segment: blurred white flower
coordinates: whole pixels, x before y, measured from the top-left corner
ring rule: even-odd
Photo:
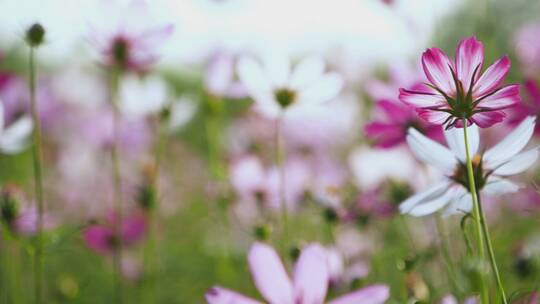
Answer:
[[[472,199],[470,194],[465,163],[465,147],[463,137],[463,129],[453,129],[444,131],[448,148],[424,136],[416,130],[411,128],[407,137],[407,141],[412,151],[418,159],[438,169],[445,174],[445,178],[426,190],[415,195],[404,201],[400,206],[401,212],[416,216],[428,215],[444,208],[446,216],[460,212],[470,212],[472,205]],[[479,149],[480,144],[479,131],[475,125],[468,127],[470,152],[475,178],[476,185],[479,193],[489,195],[498,195],[517,191],[519,186],[505,177],[521,173],[529,169],[538,158],[538,147],[522,152],[523,148],[527,145],[534,131],[535,123],[535,117],[528,117],[506,137],[506,138],[484,153]]]
[[[246,87],[250,96],[255,100],[255,108],[263,114],[271,118],[277,118],[283,114],[291,116],[305,112],[311,107],[331,100],[337,96],[343,87],[343,78],[335,73],[325,71],[325,63],[321,58],[311,57],[304,59],[295,66],[284,56],[274,55],[265,57],[262,63],[247,57],[241,59],[238,64],[238,74],[242,82]]]
[[[168,127],[170,131],[175,131],[181,128],[187,124],[193,118],[196,113],[197,109],[197,105],[190,97],[183,95],[178,99],[170,104],[170,112],[169,125]]]
[[[167,85],[161,77],[153,76],[149,76],[142,78],[135,75],[128,75],[123,78],[120,88],[120,108],[121,112],[129,117],[135,118],[139,118],[158,113],[164,108],[167,102]]]
[[[22,151],[27,147],[28,143],[28,139],[32,132],[33,128],[33,124],[31,118],[27,115],[22,116],[8,126],[5,125],[4,107],[0,99],[0,152],[7,154],[15,154]]]

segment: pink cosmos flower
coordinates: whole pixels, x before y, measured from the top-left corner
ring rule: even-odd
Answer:
[[[144,1],[130,1],[129,5],[122,5],[112,2],[108,2],[106,12],[115,12],[118,16],[109,16],[109,18],[102,18],[108,21],[115,21],[114,24],[108,24],[98,25],[94,28],[90,39],[97,49],[102,58],[102,63],[109,67],[117,67],[123,70],[138,73],[142,73],[147,72],[150,68],[159,58],[158,51],[161,46],[172,34],[175,27],[171,24],[160,25],[148,24],[149,18],[147,3]]]
[[[405,142],[408,128],[412,126],[428,137],[442,142],[443,136],[441,125],[431,124],[419,119],[414,110],[410,107],[404,104],[384,99],[378,101],[375,106],[377,118],[365,125],[364,130],[367,137],[374,141],[376,147],[383,148],[390,148],[396,146]]]
[[[526,102],[519,103],[514,107],[512,109],[509,121],[508,121],[511,125],[515,125],[519,124],[522,120],[528,116],[534,116],[538,117],[540,114],[540,88],[537,83],[533,79],[529,79],[525,81],[524,85],[527,95]],[[536,124],[534,132],[536,136],[540,136],[540,125]]]
[[[261,243],[256,243],[251,247],[248,257],[249,265],[254,283],[263,297],[268,303],[277,304],[321,304],[325,301],[329,280],[329,269],[326,249],[317,244],[307,245],[302,251],[299,258],[294,267],[293,280],[290,279],[278,255],[272,247]],[[351,304],[355,303],[370,304],[382,304],[389,298],[389,288],[384,285],[372,285],[340,297],[327,303],[334,304]],[[209,289],[205,295],[208,304],[254,304],[261,303],[230,290],[217,286]]]
[[[110,254],[120,241],[123,245],[128,246],[135,244],[143,238],[146,232],[146,220],[143,215],[137,214],[131,215],[124,218],[123,217],[120,235],[116,235],[113,226],[118,219],[115,213],[110,213],[107,217],[105,223],[92,225],[84,230],[83,235],[86,245],[95,252],[101,254]]]
[[[483,73],[481,73],[484,57],[483,45],[474,36],[461,41],[457,47],[455,61],[451,61],[443,51],[437,48],[427,49],[422,56],[422,65],[428,81],[424,86],[410,89],[400,89],[399,99],[406,104],[415,108],[421,118],[432,123],[446,125],[447,128],[458,127],[463,127],[462,118],[467,119],[467,124],[475,124],[480,127],[485,128],[502,121],[506,115],[503,110],[509,108],[520,101],[519,90],[519,85],[515,84],[500,87],[510,68],[510,59],[506,56],[500,58]]]

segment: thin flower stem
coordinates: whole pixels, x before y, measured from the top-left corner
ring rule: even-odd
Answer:
[[[286,156],[285,153],[285,145],[282,136],[282,130],[283,114],[280,114],[275,123],[275,147],[276,164],[278,168],[279,174],[279,198],[281,211],[282,231],[283,253],[286,257],[289,246],[288,215],[286,197],[286,184],[285,161]]]
[[[508,302],[500,274],[497,264],[492,244],[487,224],[485,219],[485,215],[482,208],[481,202],[479,197],[478,203],[481,223],[485,240],[488,250],[489,257],[492,270],[493,271],[499,292],[504,304],[507,304]]]
[[[29,83],[31,114],[34,126],[33,131],[33,143],[32,147],[33,155],[34,181],[35,194],[38,214],[36,231],[37,241],[35,246],[34,259],[34,294],[36,303],[42,303],[43,297],[42,277],[43,275],[43,214],[44,210],[43,191],[42,162],[42,151],[41,128],[36,101],[36,78],[35,55],[35,48],[30,46],[29,59],[29,68],[30,72],[29,79]]]
[[[480,210],[476,187],[471,159],[469,149],[467,127],[468,121],[464,118],[463,120],[464,140],[466,156],[466,165],[468,178],[469,190],[471,194],[473,203],[473,210],[474,216],[476,223],[477,240],[478,244],[478,250],[479,256],[482,262],[485,260],[484,237],[483,239],[482,225],[480,219]],[[489,298],[485,277],[482,272],[480,276],[481,294],[481,300],[483,304],[489,303]]]
[[[447,269],[448,277],[450,282],[453,286],[455,293],[459,296],[461,296],[461,288],[457,279],[457,275],[454,266],[454,262],[451,255],[449,248],[448,239],[449,235],[444,222],[442,219],[440,214],[436,214],[436,224],[437,228],[440,238],[440,244],[442,253]]]
[[[113,141],[111,151],[112,172],[113,184],[114,188],[113,195],[113,201],[115,205],[116,218],[113,225],[114,234],[119,238],[113,254],[114,282],[114,298],[116,299],[115,303],[123,303],[122,268],[122,242],[120,234],[123,218],[123,201],[121,185],[121,174],[119,160],[119,150],[118,146],[119,136],[119,122],[120,116],[118,94],[119,94],[120,78],[120,71],[116,68],[112,68],[110,78],[111,83],[110,86],[111,102],[113,110]]]

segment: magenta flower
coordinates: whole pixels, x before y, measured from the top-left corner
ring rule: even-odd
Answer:
[[[524,119],[529,116],[533,116],[538,117],[540,114],[540,88],[537,83],[533,80],[530,79],[525,81],[524,86],[527,93],[527,97],[524,102],[519,103],[513,108],[508,122],[512,125],[518,125]],[[540,125],[536,123],[534,132],[537,137],[540,133]]]
[[[121,241],[123,246],[129,246],[135,244],[143,238],[146,232],[146,220],[142,215],[136,214],[123,218],[120,230],[120,235],[116,235],[113,226],[118,220],[118,217],[112,212],[106,219],[106,223],[92,225],[85,229],[83,233],[85,242],[88,247],[99,254],[110,254]]]
[[[278,255],[272,247],[262,243],[255,243],[250,249],[248,260],[254,283],[265,300],[272,304],[323,304],[325,299],[329,281],[328,253],[323,247],[317,244],[307,245],[302,251],[299,258],[294,267],[293,280],[290,279]],[[329,302],[331,304],[352,304],[356,303],[369,304],[382,304],[389,298],[389,288],[384,285],[372,285],[345,295]],[[230,290],[219,287],[211,287],[204,296],[208,304],[256,304],[261,302],[249,298]]]
[[[515,84],[500,87],[510,68],[510,61],[507,56],[501,58],[481,73],[484,57],[483,45],[474,36],[461,41],[457,47],[455,62],[451,61],[443,51],[437,48],[427,49],[422,56],[422,63],[425,74],[429,82],[420,88],[406,89],[400,89],[399,99],[406,104],[415,108],[421,118],[432,123],[446,125],[447,128],[458,127],[463,127],[462,118],[466,119],[468,124],[475,124],[480,127],[485,128],[502,121],[506,115],[503,110],[509,108],[520,101],[519,90],[519,85]]]
[[[405,142],[408,128],[413,127],[430,138],[434,139],[441,142],[443,138],[442,128],[438,125],[428,123],[418,118],[414,110],[410,107],[401,103],[383,99],[378,101],[375,107],[376,114],[379,114],[377,118],[365,125],[364,132],[368,138],[374,141],[376,147],[383,148],[389,148],[394,147]]]

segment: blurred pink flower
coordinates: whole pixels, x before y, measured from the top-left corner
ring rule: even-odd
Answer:
[[[294,267],[293,280],[290,279],[278,255],[272,247],[261,243],[256,243],[251,247],[248,257],[249,264],[254,283],[261,294],[269,303],[292,304],[321,304],[325,301],[329,280],[329,269],[326,249],[318,244],[309,244],[302,251]],[[389,288],[384,285],[372,285],[355,291],[328,302],[330,304],[351,304],[355,303],[372,304],[382,304],[389,298]],[[230,290],[219,287],[211,287],[204,296],[209,304],[223,304],[227,303],[250,304],[261,303]]]
[[[506,115],[503,110],[512,106],[520,101],[519,90],[519,85],[515,84],[500,87],[510,68],[510,61],[507,56],[500,58],[483,73],[481,73],[484,57],[483,44],[473,37],[461,40],[456,51],[455,63],[451,61],[443,51],[437,48],[427,49],[422,56],[422,62],[425,74],[429,82],[424,85],[415,87],[411,89],[400,89],[399,99],[406,104],[415,107],[420,117],[431,123],[444,125],[448,128],[457,127],[463,127],[462,118],[467,119],[467,124],[475,124],[480,127],[485,128],[502,121]]]
[[[309,108],[331,100],[339,94],[343,85],[343,78],[335,73],[326,73],[325,64],[321,58],[313,57],[304,59],[293,67],[291,63],[286,57],[278,56],[272,56],[266,58],[262,64],[249,57],[243,58],[238,62],[238,76],[247,89],[249,94],[255,101],[255,108],[263,114],[270,118],[276,118],[284,114],[288,116],[300,115]]]
[[[521,65],[522,70],[525,75],[531,77],[536,77],[540,72],[540,39],[538,38],[540,34],[540,23],[535,22],[527,24],[517,31],[514,39],[516,54]]]
[[[413,127],[430,138],[438,141],[442,141],[443,137],[442,129],[440,125],[432,124],[419,119],[415,111],[410,107],[401,103],[383,99],[378,101],[375,106],[375,110],[378,117],[365,125],[364,130],[367,137],[374,141],[376,147],[383,148],[390,148],[396,146],[405,142],[407,131],[409,127]]]
[[[109,67],[117,67],[123,70],[138,73],[143,73],[148,71],[151,67],[159,58],[158,51],[163,44],[172,34],[175,27],[171,24],[160,25],[148,24],[149,19],[147,3],[144,1],[132,1],[127,5],[122,5],[113,1],[107,2],[107,12],[116,10],[117,16],[110,16],[117,23],[100,28],[94,28],[91,33],[90,39],[94,46],[98,51],[102,58],[102,63]],[[110,22],[113,20],[106,20]]]
[[[242,98],[247,97],[247,91],[243,84],[239,80],[236,74],[236,70],[237,56],[228,51],[222,50],[218,50],[212,55],[208,61],[205,73],[204,84],[208,92],[213,95],[220,97],[237,98]]]
[[[135,244],[143,238],[146,232],[146,220],[143,215],[137,214],[130,215],[122,219],[122,226],[120,229],[120,235],[116,235],[113,226],[119,220],[116,214],[112,213],[109,213],[103,224],[95,224],[90,226],[83,231],[83,236],[87,246],[94,251],[100,254],[110,254],[120,241],[123,246],[129,246]]]
[[[531,79],[529,79],[524,82],[524,87],[526,91],[527,95],[524,101],[519,103],[511,109],[510,115],[510,119],[507,121],[512,125],[516,125],[520,123],[525,117],[530,116],[536,116],[536,117],[540,115],[540,88],[537,82]],[[535,128],[535,135],[538,136],[540,135],[540,125],[537,124]]]
[[[12,224],[12,227],[15,232],[22,235],[30,236],[35,235],[37,231],[38,221],[38,214],[37,210],[35,206],[27,206],[20,211],[18,215],[14,220]],[[43,216],[43,227],[46,231],[54,228],[57,226],[57,222],[55,218],[49,213],[45,213]]]

